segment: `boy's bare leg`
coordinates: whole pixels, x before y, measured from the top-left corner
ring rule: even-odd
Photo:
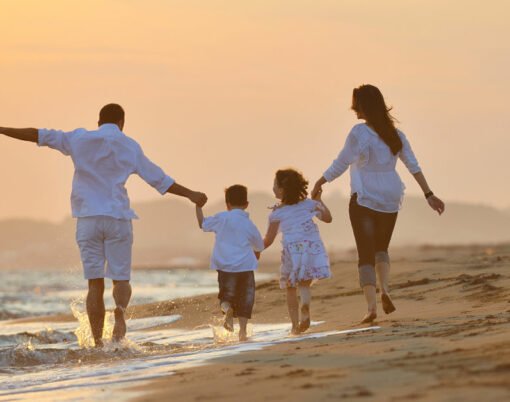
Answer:
[[[286,289],[287,293],[287,302],[289,314],[292,324],[292,328],[291,332],[294,334],[299,334],[299,304],[297,294],[297,290],[295,287]]]
[[[298,288],[301,301],[301,318],[299,326],[300,331],[303,332],[307,330],[310,326],[310,311],[311,295],[311,291],[310,287],[311,281],[304,281],[300,283]]]
[[[248,318],[242,317],[238,317],[239,325],[240,325],[239,336],[239,341],[245,341],[248,339],[247,334],[247,328]]]
[[[119,341],[125,336],[126,332],[125,311],[129,303],[132,291],[129,281],[119,281],[113,280],[113,297],[115,301],[116,307],[114,311],[115,319],[115,323],[112,336],[114,341]]]
[[[234,331],[233,313],[234,313],[230,303],[224,300],[221,304],[221,308],[224,314],[225,314],[224,327],[227,331],[232,332]]]
[[[99,278],[97,279],[92,279],[88,280],[88,292],[86,302],[86,307],[92,334],[94,341],[96,347],[103,347],[102,337],[105,313],[105,308],[103,295],[104,295],[104,278]]]

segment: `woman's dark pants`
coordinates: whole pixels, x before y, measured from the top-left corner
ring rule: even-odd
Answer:
[[[357,194],[353,194],[351,198],[349,206],[349,214],[358,252],[358,268],[359,272],[360,286],[363,287],[370,285],[376,286],[376,281],[375,264],[379,262],[385,262],[390,263],[388,252],[388,248],[396,221],[398,213],[385,213],[373,210],[369,208],[361,206],[357,203]]]

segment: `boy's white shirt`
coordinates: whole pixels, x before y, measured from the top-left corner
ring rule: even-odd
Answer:
[[[71,202],[73,217],[108,216],[118,219],[130,220],[138,217],[130,207],[130,203],[125,186],[125,182],[131,174],[136,174],[163,195],[174,182],[172,178],[165,174],[163,170],[149,160],[144,154],[139,144],[134,140],[124,134],[117,125],[108,123],[101,125],[96,131],[88,131],[84,129],[78,129],[70,132],[42,129],[38,131],[38,145],[53,148],[72,158],[75,166],[72,189]]]
[[[257,228],[249,218],[249,214],[245,211],[240,209],[233,209],[229,211],[223,211],[213,216],[204,218],[202,224],[202,228],[204,232],[216,232],[216,238],[211,258],[210,268],[227,272],[237,272],[252,271],[257,269],[258,263],[254,251],[262,251],[264,248],[263,240]]]

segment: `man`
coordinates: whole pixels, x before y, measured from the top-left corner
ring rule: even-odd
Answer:
[[[69,132],[30,128],[21,129],[0,127],[0,133],[19,140],[29,141],[58,150],[65,155],[71,156],[75,168],[71,198],[72,214],[77,220],[76,238],[80,251],[85,277],[88,281],[88,290],[86,306],[92,333],[96,347],[101,347],[105,312],[104,299],[104,276],[113,280],[113,296],[116,306],[114,311],[115,319],[113,339],[119,341],[125,336],[126,326],[124,314],[131,296],[130,274],[133,236],[131,220],[137,217],[131,208],[125,185],[130,174],[137,174],[150,185],[162,194],[169,193],[187,198],[198,206],[203,206],[208,199],[204,193],[193,191],[177,183],[146,157],[138,143],[123,133],[125,114],[121,106],[117,104],[108,104],[102,108],[99,115],[98,130],[94,131],[79,129]]]

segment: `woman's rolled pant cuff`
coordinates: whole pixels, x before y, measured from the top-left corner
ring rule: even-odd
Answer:
[[[389,254],[385,251],[377,251],[375,255],[375,262],[376,264],[380,262],[385,262],[389,264],[390,264],[390,259]]]
[[[358,268],[359,274],[360,285],[362,288],[369,285],[376,286],[376,277],[375,268],[373,265],[365,264],[364,265],[360,265]]]

